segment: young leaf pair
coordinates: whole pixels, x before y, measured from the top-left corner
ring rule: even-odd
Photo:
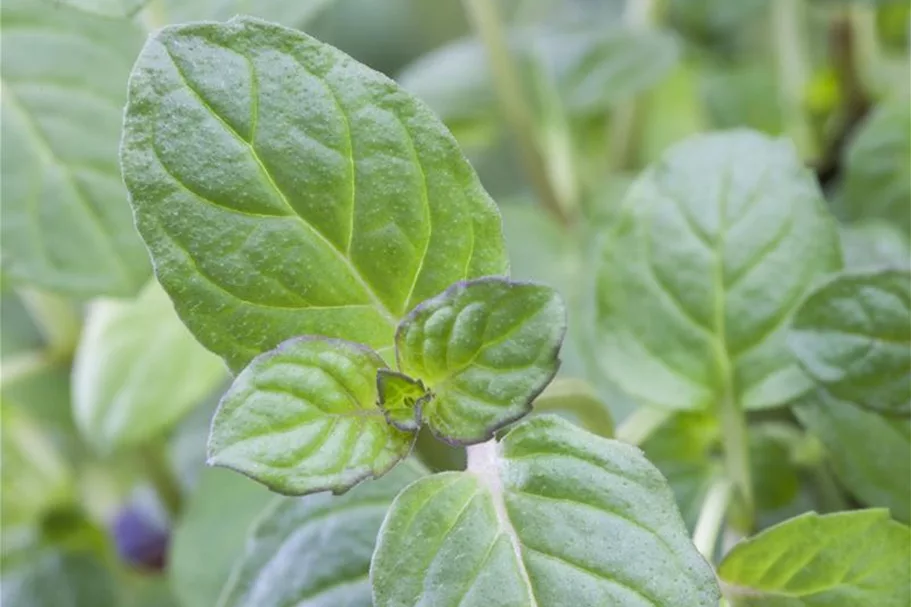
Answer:
[[[294,337],[254,359],[238,377],[224,397],[213,421],[208,450],[210,463],[235,469],[282,493],[298,495],[329,489],[340,494],[365,478],[383,475],[410,452],[417,431],[423,423],[440,439],[453,444],[472,444],[487,440],[498,429],[528,413],[532,401],[552,379],[558,367],[558,353],[565,327],[564,305],[558,294],[548,287],[493,277],[457,283],[441,294],[419,305],[401,321],[394,342],[399,371],[390,369],[380,355],[363,344],[317,336]]]

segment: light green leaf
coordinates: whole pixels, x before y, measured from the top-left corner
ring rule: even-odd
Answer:
[[[423,406],[432,396],[424,386],[422,382],[390,369],[378,369],[377,376],[378,405],[383,411],[388,422],[397,428],[404,431],[415,431],[420,426]]]
[[[787,322],[813,281],[841,265],[838,235],[812,174],[802,166],[790,144],[748,131],[737,130],[695,137],[673,147],[629,189],[620,219],[603,236],[597,281],[599,361],[605,373],[641,402],[666,408],[701,410],[729,397],[749,409],[780,406],[807,390],[811,385],[785,344]]]
[[[62,5],[68,5],[74,8],[90,13],[111,17],[131,17],[141,10],[143,6],[149,2],[149,0],[42,0],[54,9]],[[184,4],[194,4],[195,2],[189,1]]]
[[[236,372],[255,356],[296,335],[315,334],[348,339],[384,351],[392,348],[395,326],[410,309],[460,279],[506,272],[506,261],[497,211],[451,136],[426,107],[378,73],[302,33],[241,16],[223,24],[205,23],[164,28],[148,41],[132,74],[122,149],[122,165],[139,227],[156,263],[158,277],[174,301],[179,315],[203,344],[226,359]]]
[[[437,607],[505,605],[551,607],[570,605],[652,605],[664,607],[716,606],[720,597],[713,571],[691,544],[669,488],[659,473],[634,447],[590,434],[552,415],[523,420],[498,443],[491,442],[469,448],[469,470],[439,474],[414,482],[396,498],[383,525],[371,569],[375,607],[426,605]]]
[[[804,398],[792,409],[800,421],[809,431],[818,437],[826,448],[835,473],[848,490],[866,505],[888,507],[896,519],[906,522],[911,521],[911,425],[911,419],[885,416],[851,403],[839,400],[821,390]]]
[[[215,606],[222,589],[228,581],[236,562],[243,551],[248,532],[254,521],[276,497],[263,487],[247,478],[227,470],[216,468],[203,468],[199,481],[186,504],[186,508],[173,533],[167,568],[171,586],[183,607]]]
[[[852,269],[869,269],[879,267],[907,267],[911,261],[911,247],[907,236],[903,233],[902,228],[886,221],[873,219],[841,227],[841,239],[846,267]]]
[[[874,270],[865,272],[841,273],[813,291],[795,313],[787,342],[807,372],[837,398],[887,413],[911,414],[911,270]]]
[[[909,99],[894,99],[881,105],[868,116],[847,148],[844,160],[845,168],[844,189],[842,193],[842,210],[849,219],[871,218],[877,217],[891,220],[908,234],[911,230],[911,116],[908,111]]]
[[[85,552],[67,552],[41,548],[34,556],[11,567],[4,567],[0,589],[0,603],[13,607],[60,607],[65,605],[72,607],[115,607],[118,603],[115,593],[115,581],[109,570],[92,554]]]
[[[145,442],[166,430],[198,404],[227,377],[221,360],[198,344],[176,315],[171,303],[159,285],[154,281],[149,283],[135,301],[97,300],[91,304],[75,358],[73,370],[73,403],[75,420],[83,435],[93,446],[103,452]]]
[[[378,405],[376,372],[385,366],[378,354],[363,346],[346,341],[317,337],[302,337],[285,341],[274,350],[259,356],[238,376],[222,400],[214,417],[208,445],[209,463],[233,469],[260,481],[274,491],[289,495],[300,495],[327,490],[342,493],[365,478],[381,476],[408,454],[414,441],[414,433],[401,431],[389,425]]]
[[[722,562],[718,570],[725,596],[736,607],[850,607],[864,605],[883,607],[905,607],[911,599],[911,529],[890,519],[887,511],[875,509],[822,515],[810,512],[765,530],[735,546]]]
[[[148,256],[136,234],[117,163],[117,149],[121,128],[125,81],[143,35],[130,23],[110,20],[62,6],[54,6],[32,0],[4,0],[0,20],[2,24],[3,79],[2,86],[2,138],[5,148],[17,152],[3,154],[0,173],[3,220],[0,235],[5,278],[79,297],[134,294],[149,277]]]
[[[591,432],[607,438],[613,437],[614,431],[614,421],[609,407],[595,393],[592,387],[584,380],[568,378],[558,378],[548,385],[542,393],[534,400],[533,407],[535,413],[553,412],[567,418]]]
[[[440,295],[421,304],[401,323],[396,335],[397,357],[401,371],[424,382],[432,396],[423,406],[422,418],[434,435],[452,444],[471,444],[489,439],[497,429],[527,414],[534,399],[553,378],[559,365],[558,352],[565,332],[566,316],[562,298],[551,288],[530,283],[520,283],[498,278],[486,278],[454,285]]]
[[[321,494],[298,498],[278,498],[259,517],[247,540],[246,547],[219,602],[219,607],[282,607],[288,605],[314,605],[360,607],[372,607],[368,572],[378,532],[391,502],[405,486],[427,473],[415,460],[408,460],[380,479],[362,484],[341,497]]]

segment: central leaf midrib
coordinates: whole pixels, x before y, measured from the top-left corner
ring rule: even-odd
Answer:
[[[372,286],[352,260],[321,232],[302,217],[290,203],[284,192],[280,189],[256,151],[252,143],[241,136],[234,127],[215,111],[196,89],[192,86],[165,43],[162,43],[162,47],[170,60],[178,77],[184,86],[207,112],[221,124],[223,128],[248,150],[252,158],[256,163],[264,179],[282,201],[293,217],[297,218],[309,231],[320,239],[344,264],[348,268],[351,275],[355,278],[381,315],[394,327],[398,324],[398,318],[379,297]]]

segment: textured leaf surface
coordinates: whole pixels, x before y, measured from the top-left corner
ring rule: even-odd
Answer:
[[[787,341],[805,370],[837,398],[888,413],[911,414],[911,270],[882,270],[840,274],[812,292],[795,314]]]
[[[173,533],[168,560],[168,574],[171,587],[184,607],[209,606],[215,605],[235,566],[235,562],[243,552],[248,533],[256,519],[276,498],[261,485],[231,471],[217,468],[204,468],[195,487],[187,500],[185,511]]]
[[[287,340],[274,350],[259,356],[238,376],[220,404],[214,418],[208,446],[209,463],[238,470],[280,493],[298,495],[331,489],[339,494],[366,478],[383,474],[409,453],[415,435],[389,426],[377,403],[376,372],[385,365],[376,353],[358,344],[326,338],[304,337]]]
[[[220,359],[200,346],[176,315],[169,299],[157,283],[150,282],[135,301],[97,300],[90,307],[74,362],[73,375],[73,403],[75,420],[85,438],[99,450],[104,451],[141,443],[160,434],[198,404],[226,378],[225,367]]]
[[[786,521],[738,544],[722,561],[719,572],[725,595],[735,606],[766,607],[847,607],[857,605],[876,605],[880,607],[905,607],[911,599],[911,531],[905,526],[890,519],[887,511],[875,509],[822,515],[811,512]]]
[[[219,607],[283,607],[289,605],[304,607],[328,606],[372,607],[369,568],[378,532],[389,506],[400,490],[426,473],[418,462],[409,459],[383,478],[360,485],[342,497],[322,494],[298,498],[277,498],[260,517],[248,537],[245,549],[219,603]]]
[[[672,148],[632,186],[625,201],[623,214],[611,232],[604,233],[598,276],[599,360],[606,373],[642,402],[667,408],[696,409],[712,406],[723,398],[731,398],[750,409],[781,405],[808,389],[810,384],[785,344],[787,322],[813,281],[841,265],[837,230],[825,209],[814,177],[800,164],[790,144],[747,131],[732,131],[695,137]]]
[[[377,373],[378,404],[383,411],[389,423],[402,430],[409,431],[415,431],[420,425],[423,405],[431,396],[420,380],[416,380],[405,375],[389,369],[380,369]]]
[[[453,139],[430,111],[386,78],[303,33],[248,18],[238,18],[224,24],[205,23],[164,28],[146,44],[131,78],[121,161],[140,230],[156,263],[158,278],[174,300],[179,315],[204,345],[224,357],[236,372],[258,354],[295,335],[316,334],[348,339],[380,350],[391,349],[396,324],[412,307],[462,278],[503,273],[506,267],[498,213]]]
[[[911,519],[911,421],[907,418],[889,417],[851,403],[839,400],[821,390],[802,398],[793,411],[804,426],[821,440],[826,449],[835,472],[842,484],[865,505],[888,507],[895,518],[907,523]]]
[[[554,416],[542,416],[519,423],[499,444],[492,442],[470,448],[468,471],[441,473],[415,482],[396,498],[381,531],[371,570],[375,607],[425,605],[439,607],[604,605],[681,607],[718,605],[719,594],[712,570],[690,542],[671,493],[660,473],[634,447],[590,434]]]
[[[870,114],[847,149],[845,160],[846,170],[843,195],[844,212],[851,219],[878,217],[891,220],[908,234],[911,230],[911,116],[908,111],[908,99],[896,99],[885,103]]]
[[[139,290],[149,275],[148,256],[135,231],[117,163],[117,149],[121,128],[125,83],[143,36],[131,23],[113,21],[69,8],[31,0],[10,0],[2,6],[2,139],[7,150],[0,163],[3,218],[1,235],[4,275],[10,279],[77,296],[130,295]]]
[[[562,298],[551,288],[530,283],[519,283],[497,278],[487,278],[455,285],[437,297],[422,303],[401,323],[396,335],[397,356],[400,369],[409,376],[421,379],[433,395],[422,410],[423,420],[435,435],[451,443],[476,443],[490,438],[495,430],[527,413],[533,400],[553,378],[559,365],[558,354],[565,330],[566,316]]]

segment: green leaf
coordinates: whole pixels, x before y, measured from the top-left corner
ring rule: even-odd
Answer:
[[[223,24],[208,23],[169,27],[154,35],[144,49],[131,78],[122,149],[122,165],[140,231],[152,253],[159,279],[174,301],[178,313],[200,341],[238,371],[255,356],[296,335],[315,334],[351,340],[382,351],[391,349],[397,323],[412,307],[460,279],[506,272],[498,212],[450,135],[426,107],[378,73],[302,33],[241,16]]]
[[[427,391],[422,382],[390,369],[378,369],[377,377],[378,404],[390,424],[403,431],[414,431],[418,429],[421,423],[423,405],[433,396]]]
[[[839,274],[810,293],[795,314],[788,338],[788,343],[807,372],[837,398],[886,413],[911,414],[911,270],[874,270]]]
[[[911,521],[911,419],[888,417],[854,404],[836,399],[820,389],[814,394],[804,397],[793,409],[800,422],[812,433],[817,436],[826,448],[835,473],[848,490],[866,505],[888,507],[896,519],[906,522]]]
[[[534,400],[533,407],[535,413],[553,412],[569,419],[592,433],[608,438],[612,437],[614,433],[614,422],[610,409],[595,393],[592,387],[585,380],[565,378],[558,378],[548,385],[542,393]]]
[[[869,269],[879,267],[907,267],[911,258],[911,249],[908,238],[903,232],[901,227],[882,220],[873,219],[841,227],[841,239],[846,267],[850,269]]]
[[[718,571],[725,595],[733,606],[768,607],[795,607],[875,605],[879,607],[904,607],[911,601],[911,529],[890,519],[887,511],[876,509],[823,515],[810,512],[784,522],[738,544],[723,560]]]
[[[720,597],[713,571],[691,544],[667,483],[635,447],[589,434],[554,416],[541,416],[521,422],[498,443],[490,442],[470,448],[468,471],[436,474],[413,483],[396,498],[383,525],[371,569],[375,607],[423,605],[446,606],[531,605],[546,607],[569,605],[597,605],[716,606]]]
[[[845,177],[841,203],[844,214],[850,219],[879,217],[890,220],[902,227],[906,234],[911,233],[911,116],[909,116],[907,99],[895,99],[884,103],[868,116],[848,146],[844,159]]]
[[[103,452],[142,443],[162,433],[198,404],[227,377],[221,360],[198,344],[176,315],[168,298],[155,281],[149,283],[135,301],[97,300],[91,304],[74,362],[73,375],[73,403],[75,420],[83,435],[94,447]]]
[[[117,149],[121,128],[125,81],[143,35],[134,25],[90,15],[74,9],[27,0],[4,1],[1,14],[3,45],[2,139],[6,148],[17,152],[3,155],[0,172],[3,219],[0,235],[5,278],[80,297],[100,295],[133,295],[149,277],[148,257],[135,231],[117,163]]]
[[[749,409],[780,406],[807,390],[811,385],[785,344],[787,321],[814,280],[841,266],[838,233],[825,207],[814,176],[802,166],[790,144],[748,131],[737,130],[695,137],[673,147],[634,183],[627,195],[621,217],[602,238],[597,279],[599,361],[605,373],[644,404],[677,409],[703,409],[729,398]]]
[[[362,484],[340,498],[323,493],[299,499],[277,498],[259,517],[248,538],[245,549],[218,603],[219,607],[282,607],[288,605],[338,605],[371,607],[371,589],[368,576],[370,563],[379,529],[391,502],[405,486],[427,473],[415,460],[408,460],[380,479]]]
[[[376,372],[385,366],[378,354],[363,346],[346,341],[317,337],[302,337],[285,341],[274,350],[259,356],[239,375],[223,398],[213,419],[208,448],[209,464],[233,469],[260,481],[274,491],[289,495],[300,495],[327,490],[342,493],[366,478],[381,476],[409,453],[414,441],[414,433],[401,431],[389,425],[378,405]]]
[[[435,436],[452,444],[471,444],[489,439],[497,429],[527,414],[534,399],[553,378],[559,365],[558,354],[565,331],[566,317],[562,298],[551,288],[530,283],[518,283],[497,277],[455,284],[439,296],[422,303],[403,320],[396,334],[397,358],[401,371],[424,382],[432,396],[423,406],[422,417]]]
[[[59,607],[64,605],[74,607],[114,607],[118,604],[115,594],[115,581],[108,568],[90,553],[41,549],[31,558],[11,567],[4,567],[0,589],[0,603],[14,607]]]
[[[184,607],[198,607],[215,605],[222,589],[226,584],[238,558],[243,552],[248,532],[254,521],[276,498],[262,486],[230,471],[216,468],[203,468],[197,485],[187,501],[186,508],[173,533],[167,569],[172,589]]]

